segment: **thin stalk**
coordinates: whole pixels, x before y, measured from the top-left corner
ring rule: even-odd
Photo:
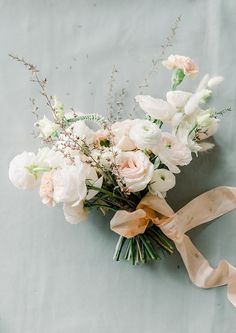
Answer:
[[[119,261],[120,256],[122,251],[123,245],[125,244],[126,240],[126,238],[122,236],[120,236],[116,246],[115,251],[113,258],[114,260]]]

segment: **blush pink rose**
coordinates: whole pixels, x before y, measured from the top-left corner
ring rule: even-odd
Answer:
[[[153,176],[154,168],[153,164],[150,162],[148,157],[141,151],[133,151],[131,152],[121,152],[117,157],[116,162],[118,166],[120,171],[120,175],[123,179],[127,187],[130,192],[138,192],[146,188],[152,177]]]

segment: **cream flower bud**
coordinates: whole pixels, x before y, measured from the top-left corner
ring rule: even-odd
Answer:
[[[42,139],[47,139],[50,137],[55,137],[58,135],[57,130],[59,127],[59,126],[50,120],[44,115],[43,119],[42,119],[37,122],[36,122],[34,126],[38,128],[40,133],[39,132],[39,137],[44,138]]]

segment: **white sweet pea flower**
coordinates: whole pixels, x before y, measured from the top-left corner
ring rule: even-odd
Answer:
[[[136,146],[138,148],[142,150],[147,149],[151,149],[149,150],[153,151],[157,145],[160,139],[161,135],[161,131],[158,126],[150,121],[146,120],[141,120],[136,121],[134,125],[130,128],[129,136]]]
[[[120,176],[123,178],[126,185],[130,192],[138,192],[146,188],[152,177],[154,170],[154,166],[149,160],[149,159],[142,151],[138,151],[130,152],[122,152],[117,156],[116,161],[117,166],[118,164]]]
[[[53,149],[47,148],[49,147],[39,148],[36,158],[36,163],[39,167],[43,168],[47,168],[56,169],[56,168],[65,166],[66,163],[64,157],[62,153]]]
[[[173,106],[167,102],[161,99],[154,98],[150,96],[146,95],[139,95],[135,97],[135,99],[139,104],[142,110],[154,119],[156,119],[160,120],[165,123],[165,122],[169,122],[175,112],[175,110]]]
[[[162,163],[164,163],[172,173],[179,173],[180,169],[176,166],[180,165],[178,166],[188,165],[192,159],[191,152],[189,148],[184,144],[176,137],[167,132],[163,132],[161,137],[161,141],[158,146],[157,149],[156,153],[160,159]]]
[[[192,93],[179,90],[174,90],[176,91],[168,91],[166,95],[167,102],[173,106],[176,110],[177,111],[183,111],[183,109],[189,99],[192,95]]]
[[[36,156],[34,153],[30,152],[24,152],[14,157],[10,163],[9,168],[9,178],[12,183],[18,188],[24,190],[32,190],[37,186],[39,182],[39,179],[38,175],[32,172],[32,168],[36,166]]]
[[[42,139],[47,139],[50,137],[56,137],[58,136],[58,132],[57,131],[59,127],[59,126],[50,120],[44,115],[43,119],[40,120],[36,122],[34,126],[38,128],[39,132],[39,137],[44,138]]]
[[[77,224],[87,219],[87,212],[85,208],[84,209],[84,204],[82,200],[79,204],[75,205],[68,203],[64,203],[63,208],[64,214],[66,221],[72,224]]]
[[[53,192],[54,201],[58,203],[61,202],[70,203],[79,202],[85,199],[87,193],[87,189],[85,181],[86,180],[85,175],[85,168],[72,165],[69,165],[55,171],[53,175],[54,194]]]
[[[87,126],[84,121],[78,121],[74,123],[68,128],[68,131],[72,131],[72,136],[76,139],[77,139],[80,144],[82,145],[84,140],[88,146],[94,142],[94,131]]]
[[[166,192],[175,186],[176,183],[174,174],[168,170],[166,169],[158,169],[154,171],[152,178],[149,185],[149,190],[152,194],[157,195],[161,197],[164,197]]]

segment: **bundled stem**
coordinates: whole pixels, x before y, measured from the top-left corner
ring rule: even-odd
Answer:
[[[174,250],[173,244],[171,240],[166,236],[162,232],[157,226],[153,225],[145,231],[145,233],[136,236],[132,238],[128,239],[122,236],[119,237],[115,250],[113,258],[114,260],[118,261],[122,258],[130,262],[134,265],[143,264],[149,261],[153,261],[161,259],[161,254],[172,254]]]

